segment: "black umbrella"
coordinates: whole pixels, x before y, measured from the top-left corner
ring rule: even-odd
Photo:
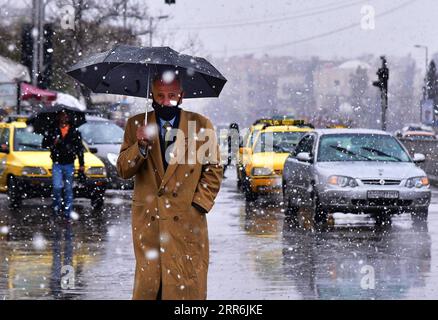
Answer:
[[[227,80],[222,75],[216,68],[203,58],[182,54],[168,47],[139,47],[119,45],[113,49],[102,53],[95,54],[75,64],[67,73],[96,93],[105,93],[144,97],[148,97],[148,89],[151,77],[156,74],[160,74],[168,70],[176,71],[183,84],[186,98],[218,97]]]
[[[182,54],[168,47],[138,47],[123,45],[119,45],[111,50],[93,55],[75,64],[67,73],[96,93],[102,93],[126,95],[140,97],[150,97],[150,88],[153,77],[166,71],[173,71],[181,80],[184,90],[184,98],[195,98],[218,97],[227,80],[222,75],[216,68],[203,58]]]
[[[33,115],[27,120],[27,124],[33,127],[33,131],[36,133],[46,135],[53,131],[57,127],[58,123],[57,116],[60,112],[65,112],[69,117],[69,121],[70,125],[74,127],[78,127],[85,123],[86,123],[85,113],[75,108],[70,107],[60,104],[56,104],[56,105],[49,107],[43,109],[37,113]]]

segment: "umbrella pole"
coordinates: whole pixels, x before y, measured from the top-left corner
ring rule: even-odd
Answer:
[[[149,98],[150,92],[150,68],[148,68],[148,72],[147,87],[147,96],[146,107],[145,118],[144,125],[146,126],[148,121],[147,117],[150,101],[150,96]]]

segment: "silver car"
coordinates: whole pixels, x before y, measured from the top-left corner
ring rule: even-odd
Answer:
[[[284,201],[287,208],[286,214],[295,219],[300,208],[312,209],[313,218],[315,223],[324,223],[327,219],[329,213],[339,212],[348,213],[370,213],[375,216],[377,223],[383,223],[389,221],[392,214],[399,214],[403,212],[409,212],[416,218],[426,220],[431,197],[429,181],[424,171],[415,165],[426,160],[423,154],[415,154],[412,160],[405,147],[394,137],[384,131],[360,129],[321,129],[306,134],[300,141],[294,151],[286,160],[283,173],[283,189]]]

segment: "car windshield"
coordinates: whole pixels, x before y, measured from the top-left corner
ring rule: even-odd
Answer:
[[[404,150],[396,139],[389,135],[371,134],[329,134],[321,137],[318,152],[317,162],[342,161],[377,161],[400,162],[409,162],[411,161],[408,155]]]
[[[43,148],[42,145],[43,136],[32,132],[26,128],[15,128],[14,146],[14,150],[19,152],[22,151],[49,151]]]
[[[124,133],[123,129],[118,126],[112,122],[108,121],[88,121],[88,122],[79,127],[83,140],[88,144],[121,144],[123,141],[123,137]]]
[[[291,153],[305,132],[262,132],[256,142],[254,149],[254,153],[266,152],[287,153]]]

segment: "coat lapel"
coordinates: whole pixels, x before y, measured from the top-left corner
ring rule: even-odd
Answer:
[[[188,122],[187,113],[183,110],[181,110],[179,124],[178,128],[183,135],[183,136],[177,138],[174,145],[175,146],[174,151],[175,157],[179,159],[181,151],[184,158],[187,152],[187,148],[186,137],[188,137]],[[178,165],[178,161],[169,164],[162,180],[161,187],[165,186],[174,173]],[[179,139],[182,138],[182,142],[181,139]]]

